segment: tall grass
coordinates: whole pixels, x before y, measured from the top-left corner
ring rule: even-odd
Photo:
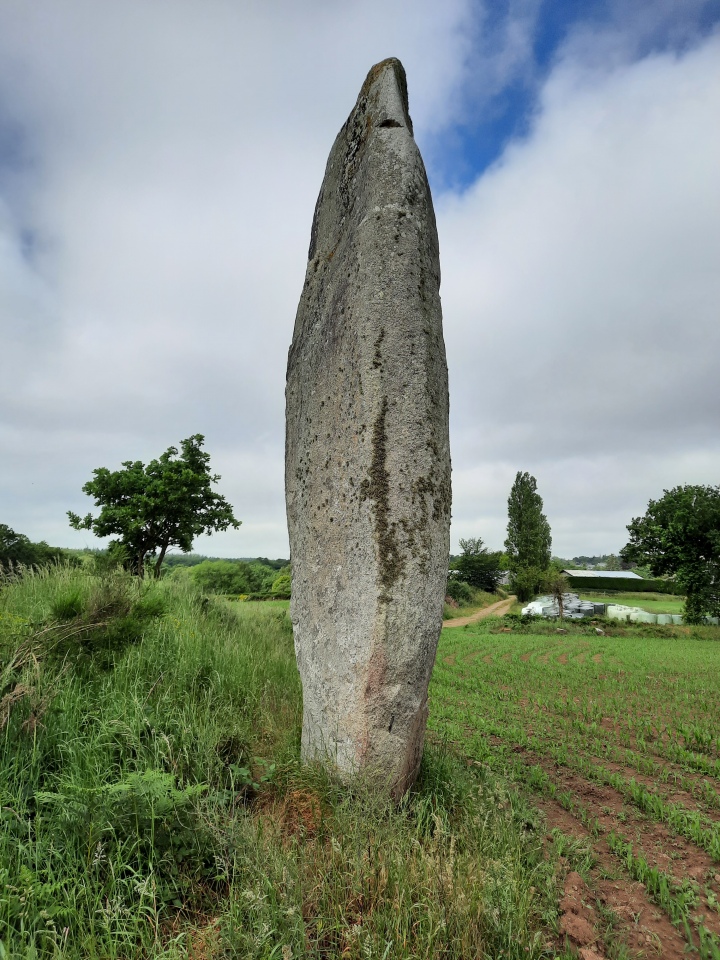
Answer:
[[[0,956],[49,958],[270,957],[539,957],[547,954],[545,929],[552,925],[556,901],[553,868],[542,859],[542,826],[523,800],[484,768],[470,767],[438,746],[427,750],[417,788],[397,807],[362,781],[343,787],[324,769],[299,764],[301,692],[293,655],[291,626],[284,610],[247,609],[202,597],[187,581],[142,583],[119,573],[103,576],[61,567],[8,581],[0,590]]]

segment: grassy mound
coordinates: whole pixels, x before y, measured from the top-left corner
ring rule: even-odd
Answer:
[[[417,788],[397,807],[364,783],[342,788],[325,770],[299,764],[301,691],[293,654],[291,626],[285,610],[206,599],[187,581],[142,583],[121,574],[103,576],[60,566],[0,586],[0,957],[76,958],[255,957],[546,957],[545,930],[552,926],[557,900],[554,875],[542,855],[544,831],[528,805],[485,767],[469,766],[440,746],[428,748]]]

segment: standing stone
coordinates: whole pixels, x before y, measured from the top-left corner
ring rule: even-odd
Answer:
[[[428,711],[427,692],[441,627],[447,573],[451,500],[447,370],[442,328],[438,239],[429,186],[409,116],[405,73],[400,61],[391,58],[371,68],[353,110],[332,147],[314,216],[306,276],[296,319],[287,372],[286,494],[293,576],[291,614],[304,701],[302,756],[333,761],[342,773],[372,771],[397,798],[414,782],[420,762]]]

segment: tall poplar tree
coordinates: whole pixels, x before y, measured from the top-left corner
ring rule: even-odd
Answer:
[[[516,593],[520,600],[530,599],[537,589],[544,572],[549,567],[551,555],[551,535],[549,523],[543,512],[543,501],[537,490],[537,480],[528,473],[518,471],[508,499],[508,527],[505,547]]]

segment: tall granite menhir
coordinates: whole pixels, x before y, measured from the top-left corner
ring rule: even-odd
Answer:
[[[367,771],[381,777],[394,796],[400,796],[415,779],[422,752],[428,709],[427,692],[441,626],[448,560],[451,501],[447,371],[442,329],[438,240],[429,186],[409,116],[405,73],[400,61],[391,58],[371,68],[353,110],[332,147],[314,216],[306,276],[296,319],[287,373],[286,496],[293,576],[291,613],[304,702],[302,757],[330,760],[344,773]]]

